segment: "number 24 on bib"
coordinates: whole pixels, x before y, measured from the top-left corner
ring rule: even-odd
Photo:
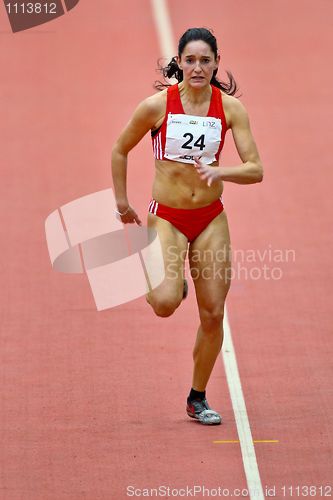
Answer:
[[[186,163],[193,163],[195,158],[201,158],[201,160],[208,164],[216,161],[216,154],[218,151],[221,139],[222,127],[221,120],[214,117],[203,117],[181,114],[173,114],[169,113],[166,130],[165,158],[175,161]]]

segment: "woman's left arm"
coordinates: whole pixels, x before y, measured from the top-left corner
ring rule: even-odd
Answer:
[[[263,168],[256,145],[251,130],[248,115],[246,109],[238,99],[234,99],[230,111],[230,124],[236,148],[243,163],[241,165],[230,167],[211,167],[205,164],[200,161],[196,160],[195,166],[202,180],[206,180],[209,187],[213,182],[222,180],[242,184],[251,184],[263,181]]]

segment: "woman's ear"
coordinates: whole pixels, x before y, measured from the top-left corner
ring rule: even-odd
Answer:
[[[218,53],[216,58],[215,69],[219,69],[218,68],[220,61],[220,54]]]
[[[178,65],[179,69],[180,69],[182,70],[180,58],[177,54],[176,57],[175,55],[176,61]]]

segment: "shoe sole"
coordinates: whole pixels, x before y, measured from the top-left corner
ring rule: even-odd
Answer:
[[[187,410],[187,415],[190,417],[195,419],[200,423],[204,425],[220,425],[222,423],[222,419],[219,415],[220,421],[216,422],[209,422],[201,420],[200,420],[199,416],[196,415],[188,411]]]

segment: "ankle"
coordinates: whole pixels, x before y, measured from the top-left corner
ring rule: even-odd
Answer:
[[[206,391],[198,391],[192,388],[191,389],[191,390],[188,397],[188,400],[191,401],[198,399],[201,400],[205,399],[206,393]]]

